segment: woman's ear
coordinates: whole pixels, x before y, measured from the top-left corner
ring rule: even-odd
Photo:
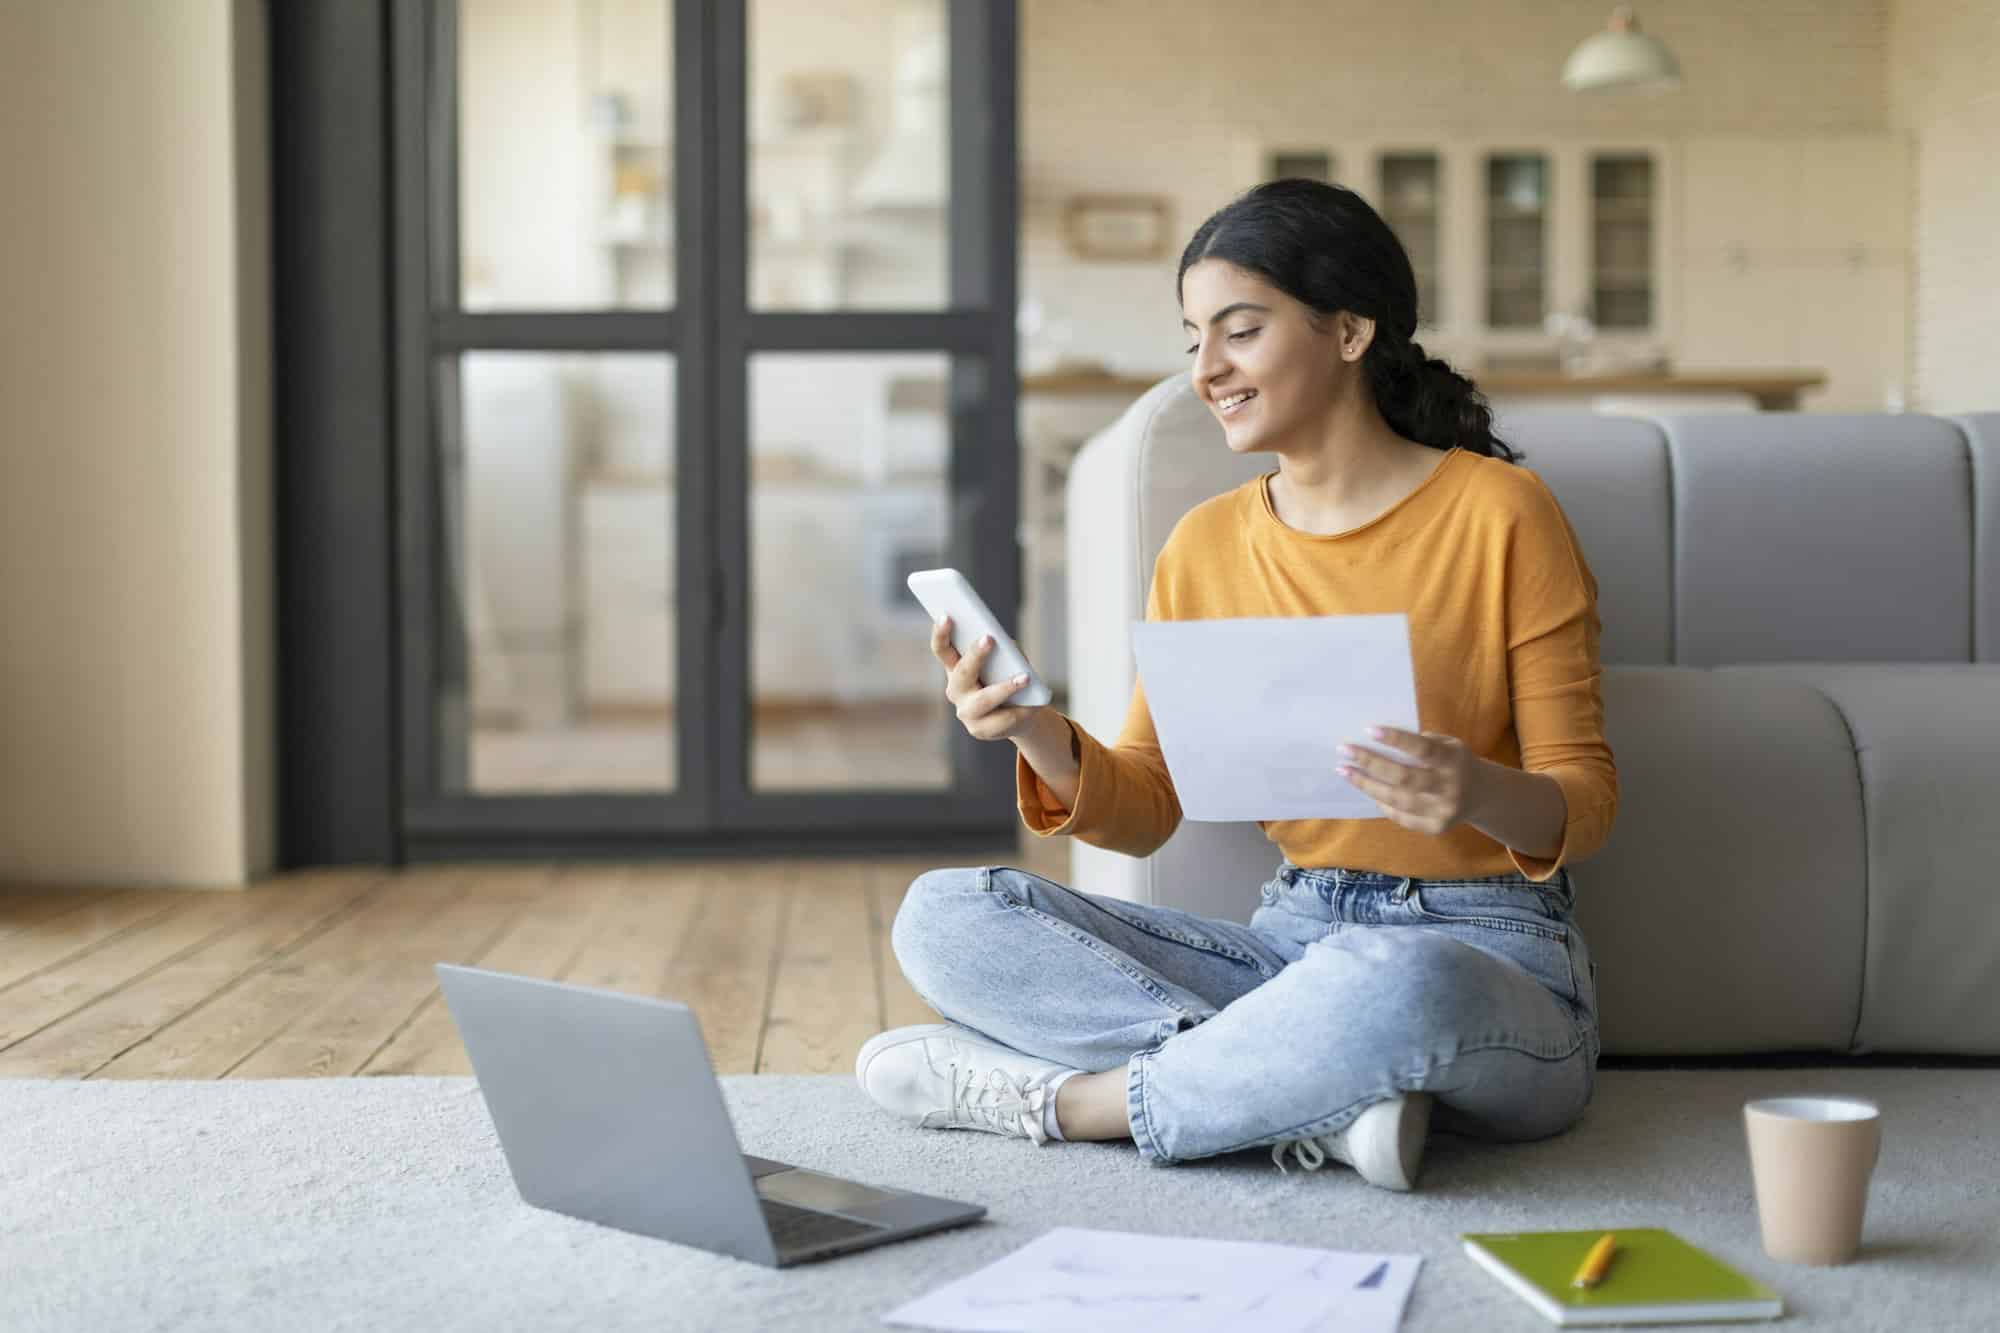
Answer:
[[[1375,319],[1361,317],[1349,311],[1338,311],[1337,335],[1341,358],[1345,361],[1357,362],[1364,356],[1372,342],[1376,326]]]

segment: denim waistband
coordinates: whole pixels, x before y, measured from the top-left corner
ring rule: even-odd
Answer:
[[[1390,892],[1417,878],[1375,871],[1340,867],[1305,868],[1283,859],[1276,875],[1289,886],[1300,881],[1331,886],[1346,886],[1364,890],[1372,888]],[[1519,874],[1484,877],[1503,881],[1516,880],[1536,888],[1549,889],[1560,885],[1567,888],[1569,872],[1565,866],[1548,881],[1538,884]]]
[[[1284,860],[1278,871],[1278,877],[1289,885],[1303,880],[1314,883],[1363,887],[1374,885],[1389,889],[1399,886],[1409,877],[1380,872],[1339,867],[1305,868]]]

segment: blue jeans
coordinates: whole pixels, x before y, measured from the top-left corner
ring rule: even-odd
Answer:
[[[1518,874],[1467,880],[1423,880],[1340,868],[1304,869],[1282,860],[1248,925],[1073,890],[1028,872],[1004,867],[938,869],[916,879],[893,924],[893,949],[911,986],[945,1018],[1019,1051],[1093,1073],[1129,1064],[1127,1091],[1132,1136],[1144,1160],[1165,1164],[1338,1132],[1373,1103],[1417,1090],[1433,1094],[1432,1129],[1493,1141],[1525,1141],[1558,1134],[1577,1120],[1592,1095],[1599,1050],[1594,964],[1572,914],[1574,895],[1567,869],[1539,885]]]

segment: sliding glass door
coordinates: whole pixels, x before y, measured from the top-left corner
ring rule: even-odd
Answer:
[[[419,0],[391,6],[396,560],[403,841],[410,856],[918,846],[1012,836],[1011,747],[973,743],[950,717],[924,614],[902,582],[913,568],[957,565],[1009,619],[1019,597],[1014,413],[1015,13],[1010,0]]]

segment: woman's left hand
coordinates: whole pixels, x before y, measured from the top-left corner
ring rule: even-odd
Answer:
[[[1477,806],[1479,759],[1459,740],[1443,733],[1415,733],[1391,727],[1371,727],[1371,736],[1415,760],[1409,764],[1357,745],[1343,746],[1341,752],[1349,761],[1338,770],[1356,788],[1374,799],[1387,817],[1402,826],[1422,833],[1439,834],[1471,818]]]

